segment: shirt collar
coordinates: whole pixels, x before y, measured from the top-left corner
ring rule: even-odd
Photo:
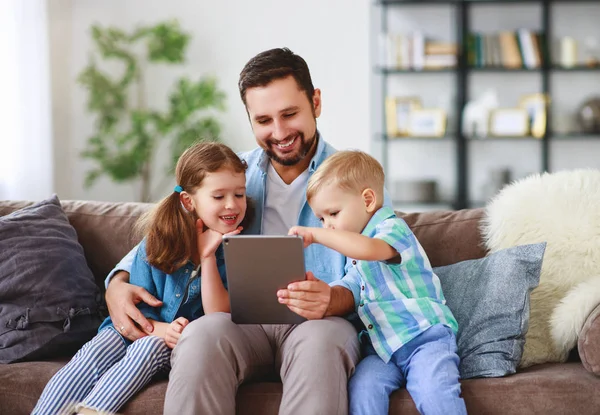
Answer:
[[[315,154],[311,160],[309,167],[309,173],[312,174],[321,163],[325,147],[325,143],[320,132],[317,130],[316,134],[317,144],[317,148]],[[267,172],[270,159],[267,154],[263,149],[260,156],[257,161],[257,166],[263,173]]]
[[[378,225],[385,220],[390,219],[388,218],[396,217],[394,210],[391,207],[383,206],[375,212],[361,233],[362,235],[370,237],[374,236],[376,227]]]

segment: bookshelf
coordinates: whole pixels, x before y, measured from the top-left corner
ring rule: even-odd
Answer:
[[[533,172],[552,171],[552,149],[558,143],[573,145],[584,145],[593,141],[600,141],[600,135],[580,133],[552,132],[553,105],[556,99],[553,92],[555,74],[572,77],[576,74],[600,74],[600,66],[590,67],[580,64],[568,68],[557,65],[552,46],[555,33],[554,14],[561,11],[556,6],[588,3],[600,8],[599,0],[396,0],[378,0],[374,6],[380,10],[379,27],[375,35],[387,34],[391,12],[404,6],[415,8],[439,8],[450,9],[451,40],[457,44],[457,64],[451,67],[428,69],[416,69],[409,67],[393,67],[383,64],[379,56],[372,70],[379,82],[381,94],[376,100],[384,99],[388,94],[390,82],[400,77],[447,77],[454,91],[449,110],[450,119],[444,137],[421,138],[413,137],[392,137],[386,134],[386,115],[382,105],[380,125],[374,139],[381,147],[382,161],[387,178],[390,167],[392,149],[407,143],[427,143],[434,146],[451,144],[445,153],[447,165],[451,165],[453,188],[449,195],[428,205],[432,208],[450,207],[456,210],[486,204],[474,196],[471,169],[473,154],[479,149],[499,143],[512,143],[516,146],[526,146],[533,147],[532,165],[539,165]],[[471,81],[475,77],[515,77],[535,77],[535,82],[540,82],[535,91],[552,97],[546,113],[546,127],[542,138],[526,137],[489,137],[481,139],[465,137],[461,130],[461,117],[463,109],[472,95]],[[539,11],[534,18],[537,32],[541,33],[546,41],[539,47],[546,48],[546,57],[539,66],[511,68],[495,65],[476,66],[469,64],[468,38],[474,33],[473,12],[489,6],[502,7],[512,5],[533,4]],[[420,208],[426,205],[422,203],[414,204]],[[595,34],[600,42],[600,33]]]

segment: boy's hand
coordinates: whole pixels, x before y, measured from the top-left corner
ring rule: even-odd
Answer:
[[[169,348],[173,349],[177,343],[180,337],[183,330],[189,323],[187,319],[183,317],[179,317],[168,325],[165,335],[165,342]]]
[[[314,277],[313,273],[309,271],[306,274],[306,280],[290,283],[286,289],[278,290],[277,294],[279,303],[287,305],[288,308],[295,313],[310,320],[321,319],[325,316],[330,305],[332,289],[328,284]]]
[[[314,243],[314,239],[313,229],[308,227],[300,226],[294,226],[289,230],[288,235],[297,235],[302,237],[305,248]]]
[[[197,237],[198,251],[201,259],[207,258],[213,255],[221,243],[224,235],[209,228],[205,228],[201,219],[197,219],[196,224]],[[235,230],[226,234],[227,236],[239,234],[243,228],[240,226]]]

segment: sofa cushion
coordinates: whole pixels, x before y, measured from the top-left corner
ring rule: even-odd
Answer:
[[[600,377],[600,305],[598,305],[588,317],[579,335],[578,342],[578,349],[582,364],[589,371]]]
[[[72,352],[95,334],[101,319],[99,314],[100,292],[88,267],[76,234],[61,206],[58,197],[53,197],[0,218],[0,316],[0,364],[26,360],[32,360]]]
[[[539,244],[523,245],[503,250],[477,260],[471,260],[433,269],[440,279],[447,304],[458,321],[459,329],[457,339],[460,361],[460,372],[463,379],[478,377],[497,377],[515,373],[522,355],[525,336],[528,327],[529,313],[529,294],[538,284],[546,243]]]

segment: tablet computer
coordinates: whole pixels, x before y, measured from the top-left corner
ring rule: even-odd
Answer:
[[[224,253],[232,321],[239,324],[297,324],[307,320],[289,310],[285,304],[279,303],[276,293],[280,289],[285,288],[291,282],[305,279],[304,255],[302,238],[297,236],[236,235],[223,237]]]

